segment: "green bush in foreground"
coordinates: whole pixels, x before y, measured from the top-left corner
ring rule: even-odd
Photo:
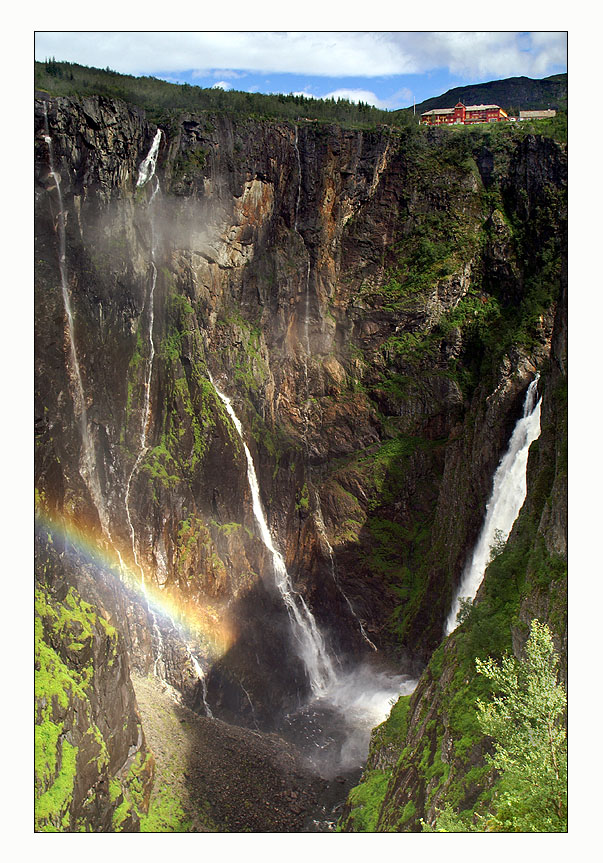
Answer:
[[[563,832],[567,830],[567,742],[563,719],[567,701],[564,689],[557,681],[558,660],[548,626],[535,619],[531,622],[531,633],[525,648],[525,659],[520,661],[506,654],[499,666],[491,657],[485,661],[476,659],[476,670],[491,681],[496,694],[487,702],[477,701],[477,716],[481,730],[494,740],[494,754],[487,757],[488,763],[499,775],[489,812],[474,812],[467,816],[456,815],[449,806],[439,814],[435,827],[435,832]],[[431,828],[423,822],[423,829],[431,833]]]

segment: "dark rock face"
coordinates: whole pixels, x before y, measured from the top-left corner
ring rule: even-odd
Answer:
[[[490,308],[518,305],[531,295],[530,251],[545,239],[556,250],[560,231],[547,209],[565,189],[565,154],[557,144],[533,138],[488,155],[481,141],[460,152],[442,129],[418,137],[391,130],[347,131],[338,127],[186,115],[163,126],[155,177],[137,188],[138,169],[157,132],[140,110],[107,99],[36,99],[36,479],[41,511],[63,528],[65,560],[78,552],[70,530],[75,525],[111,563],[91,569],[64,566],[61,578],[116,626],[132,667],[143,674],[155,672],[183,693],[186,703],[203,712],[202,688],[190,650],[202,662],[209,705],[228,721],[270,727],[276,716],[305,697],[309,683],[294,649],[285,607],[274,587],[269,553],[258,536],[241,442],[208,377],[209,370],[232,400],[256,466],[266,518],[295,586],[311,608],[333,652],[349,663],[369,649],[365,636],[402,663],[424,663],[438,643],[455,585],[480,526],[491,477],[517,415],[526,384],[548,356],[555,300],[530,328],[530,338],[501,345],[488,332]],[[72,304],[72,326],[87,419],[84,436],[64,300],[65,286]],[[88,818],[94,830],[110,822],[110,805]],[[49,135],[61,196],[51,173]],[[65,270],[58,265],[61,236],[65,244]],[[560,541],[549,515],[551,542]]]
[[[61,552],[49,535],[38,536],[37,565],[39,575],[46,572],[50,580],[39,578],[36,593],[36,800],[35,826],[37,831],[59,831],[132,832],[138,829],[140,815],[146,811],[153,780],[153,757],[147,748],[130,678],[128,656],[117,630],[108,622],[105,610],[84,601],[75,585],[79,579],[61,559]],[[83,568],[87,564],[80,559],[78,563]]]
[[[567,312],[565,279],[554,323],[549,364],[542,380],[541,434],[530,450],[527,475],[527,497],[502,555],[489,565],[477,598],[477,609],[440,646],[423,674],[414,693],[397,706],[406,712],[402,727],[388,732],[387,723],[375,730],[363,780],[369,783],[372,774],[385,777],[385,789],[373,815],[376,831],[420,832],[422,820],[433,826],[437,814],[449,804],[457,811],[472,809],[497,778],[485,766],[484,755],[490,751],[490,742],[470,725],[475,709],[475,698],[462,696],[475,685],[475,655],[500,655],[502,646],[520,658],[529,633],[529,623],[534,617],[549,625],[561,660],[561,672],[567,687]],[[359,823],[352,795],[343,809],[342,830],[356,832]],[[503,585],[511,580],[516,582],[510,590]]]

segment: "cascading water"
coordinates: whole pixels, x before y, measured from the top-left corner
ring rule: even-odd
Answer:
[[[276,548],[265,518],[261,502],[257,477],[252,457],[244,438],[242,425],[235,413],[230,400],[218,387],[209,372],[209,379],[235,427],[243,445],[247,463],[247,478],[252,498],[253,510],[262,541],[271,554],[275,583],[287,610],[300,656],[305,666],[313,696],[310,702],[285,718],[284,734],[288,731],[305,752],[315,769],[326,776],[333,776],[340,772],[359,768],[366,757],[372,727],[385,720],[398,695],[411,693],[417,683],[407,675],[398,675],[366,663],[350,671],[336,671],[327,650],[324,638],[302,596],[294,590],[282,556]]]
[[[241,423],[234,411],[230,399],[217,387],[210,373],[209,379],[233,423],[242,442],[247,462],[247,477],[252,497],[253,511],[262,541],[271,554],[272,558],[275,583],[287,610],[299,650],[307,672],[312,692],[316,695],[324,694],[335,681],[335,672],[322,636],[313,617],[302,596],[293,590],[283,557],[275,546],[265,518],[260,498],[256,472],[251,454],[245,442]]]
[[[55,221],[59,245],[59,268],[65,317],[70,349],[70,362],[72,375],[75,385],[72,389],[72,396],[75,414],[79,421],[82,449],[80,472],[96,507],[103,530],[110,537],[106,510],[98,476],[94,446],[89,434],[86,402],[75,340],[73,314],[67,276],[65,223],[67,214],[65,210],[61,189],[61,178],[55,167],[52,139],[50,135],[46,102],[44,102],[45,141],[48,148],[50,173],[53,179],[59,206]]]
[[[147,438],[151,412],[150,398],[155,351],[154,338],[154,299],[157,280],[156,251],[156,236],[154,210],[154,202],[160,190],[159,179],[154,175],[162,133],[161,129],[157,129],[149,152],[139,165],[137,188],[143,187],[154,178],[155,185],[147,203],[151,232],[151,277],[150,286],[143,311],[148,307],[148,355],[144,385],[144,397],[138,454],[127,481],[124,503],[130,535],[134,563],[140,572],[142,589],[147,601],[147,607],[152,619],[152,626],[157,647],[153,668],[156,677],[161,677],[161,662],[165,667],[164,652],[164,640],[158,620],[145,587],[145,576],[144,569],[138,557],[136,537],[130,510],[130,500],[132,481],[148,450]],[[175,621],[167,614],[173,629],[177,632],[185,646],[189,660],[201,685],[202,697],[207,716],[212,716],[207,700],[206,676],[186,639]]]
[[[138,454],[127,481],[124,503],[134,561],[141,574],[141,586],[146,597],[144,569],[138,558],[136,538],[130,508],[130,497],[132,480],[138,470],[139,466],[147,451],[147,432],[150,419],[150,397],[154,357],[155,353],[153,334],[154,326],[154,295],[157,277],[157,269],[155,263],[155,228],[152,205],[159,186],[159,182],[156,177],[156,186],[148,204],[151,232],[151,279],[149,292],[145,302],[145,309],[148,305],[149,313],[148,342],[149,350],[144,386],[144,401]],[[154,176],[158,150],[161,138],[162,131],[158,128],[148,155],[140,164],[137,187],[141,187]],[[147,598],[147,606],[152,618],[157,648],[154,664],[154,674],[159,677],[159,663],[163,654],[163,640],[156,616]]]
[[[155,136],[148,154],[142,161],[139,166],[139,173],[137,181],[137,188],[144,185],[154,176],[158,154],[159,147],[162,135],[161,129],[157,129]]]
[[[540,411],[542,398],[538,398],[537,388],[539,377],[538,373],[529,386],[525,398],[522,416],[517,422],[511,437],[508,448],[494,475],[492,493],[487,505],[484,523],[470,562],[466,567],[445,626],[445,635],[449,634],[457,627],[457,617],[463,598],[473,600],[482,581],[493,550],[506,541],[526,497],[526,472],[529,447],[540,435]]]
[[[190,646],[186,641],[185,644],[187,653],[201,686],[202,699],[206,714],[210,718],[214,717],[207,701],[207,689],[206,676],[200,664],[194,655]]]

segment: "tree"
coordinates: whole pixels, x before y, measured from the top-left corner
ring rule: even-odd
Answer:
[[[500,665],[491,658],[476,661],[476,671],[491,680],[494,694],[489,702],[477,701],[478,722],[482,731],[494,740],[494,752],[486,759],[499,776],[490,805],[490,811],[485,814],[476,811],[469,817],[456,815],[448,805],[439,815],[434,829],[439,832],[475,831],[480,832],[563,832],[567,830],[567,745],[564,717],[567,701],[565,691],[557,679],[558,660],[548,626],[534,618],[525,650],[525,659],[519,660],[506,654]]]
[[[477,671],[491,681],[497,693],[488,704],[478,700],[478,721],[483,732],[494,739],[494,754],[488,757],[490,764],[502,775],[495,798],[496,810],[487,821],[491,829],[519,832],[538,832],[563,831],[567,829],[567,739],[563,720],[567,702],[565,691],[557,679],[558,660],[548,626],[535,619],[531,622],[531,632],[525,648],[525,660],[519,661],[506,655],[499,667],[490,657],[487,661],[476,660]]]

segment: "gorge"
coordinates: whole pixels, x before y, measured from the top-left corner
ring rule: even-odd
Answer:
[[[296,122],[227,112],[156,112],[107,96],[62,96],[38,90],[35,99],[36,830],[65,832],[418,831],[446,804],[466,811],[492,794],[496,782],[484,759],[489,746],[469,716],[476,693],[474,658],[522,652],[531,619],[547,621],[566,669],[566,369],[566,144],[526,129],[426,129],[408,122],[354,128],[300,117]],[[479,581],[464,590],[501,461],[520,450],[523,487],[489,567],[493,531],[484,546]],[[456,626],[457,597],[476,595]],[[532,417],[532,432],[515,445],[514,430]]]

